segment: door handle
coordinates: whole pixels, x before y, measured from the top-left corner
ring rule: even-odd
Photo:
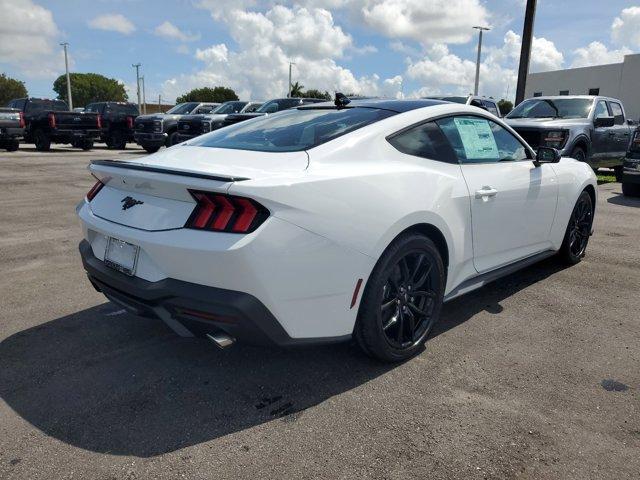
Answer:
[[[475,195],[476,199],[491,197],[493,197],[497,195],[498,191],[495,189],[488,186],[486,186],[481,189],[475,192]]]

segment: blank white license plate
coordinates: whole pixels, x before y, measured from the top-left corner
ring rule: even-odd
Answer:
[[[109,237],[106,248],[104,261],[106,265],[114,269],[131,276],[134,275],[139,252],[139,247],[115,238]]]

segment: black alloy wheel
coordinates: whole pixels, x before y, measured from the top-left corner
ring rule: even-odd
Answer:
[[[439,250],[429,238],[420,234],[412,233],[399,236],[383,253],[370,276],[362,296],[354,332],[354,336],[360,346],[368,355],[387,362],[396,362],[408,359],[421,351],[425,341],[439,317],[442,305],[445,282],[445,270]]]
[[[586,162],[587,158],[586,153],[584,149],[580,147],[575,147],[571,154],[571,158],[573,158],[578,161],[582,162]]]
[[[436,281],[436,273],[432,259],[428,258],[426,253],[419,251],[405,254],[388,273],[388,277],[383,288],[380,310],[380,317],[383,330],[387,340],[394,348],[403,349],[414,346],[415,342],[423,338],[425,333],[433,326],[433,315],[437,299],[437,295],[432,286]]]
[[[583,191],[577,201],[570,218],[561,250],[561,254],[566,262],[573,264],[577,263],[584,257],[591,232],[591,228],[593,220],[593,207],[590,195],[585,191]]]

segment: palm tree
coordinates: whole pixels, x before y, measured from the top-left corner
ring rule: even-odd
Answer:
[[[297,81],[291,85],[291,91],[290,96],[293,97],[302,97],[303,93],[304,85],[302,85],[298,82]]]

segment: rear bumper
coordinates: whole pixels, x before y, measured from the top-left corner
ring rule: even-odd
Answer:
[[[63,129],[56,129],[51,131],[50,136],[53,139],[95,139],[99,138],[100,134],[100,130],[96,129],[83,130]]]
[[[136,142],[141,145],[158,146],[164,145],[168,136],[167,133],[159,133],[139,132],[134,133],[134,138]]]
[[[200,285],[168,278],[155,282],[128,276],[106,266],[104,262],[95,257],[89,243],[84,239],[79,246],[82,262],[90,281],[94,287],[112,301],[136,315],[161,319],[170,324],[177,322],[196,337],[223,332],[234,338],[251,344],[284,346],[305,345],[321,343],[333,343],[346,340],[351,336],[314,339],[305,338],[295,339],[290,337],[271,313],[259,300],[247,293]]]
[[[24,128],[15,127],[17,128],[9,127],[0,127],[0,139],[10,139],[24,136]]]

